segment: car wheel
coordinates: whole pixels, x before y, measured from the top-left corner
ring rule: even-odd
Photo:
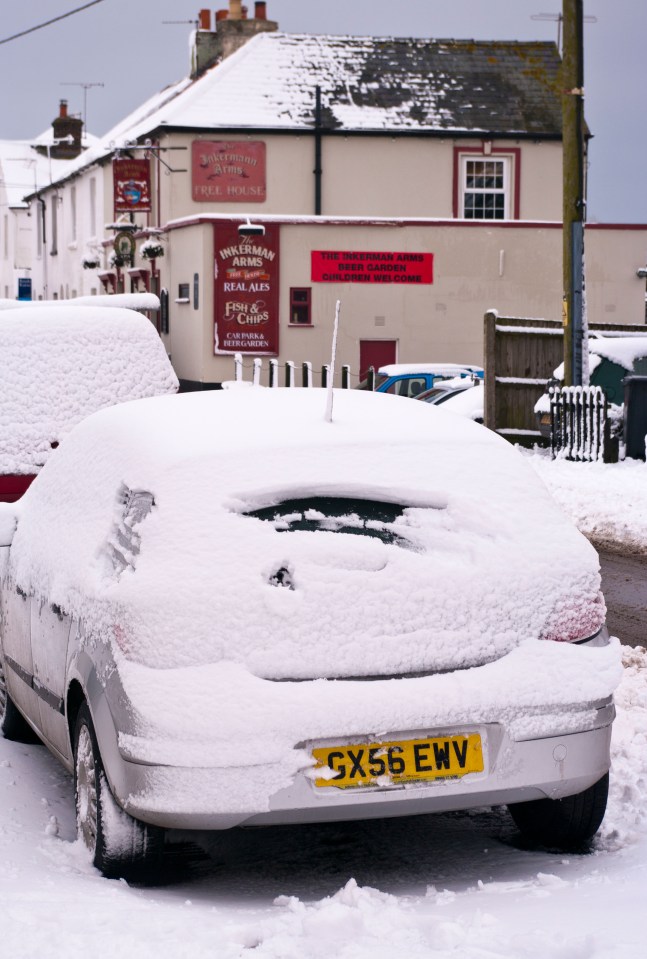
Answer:
[[[84,702],[79,711],[75,731],[74,769],[77,827],[77,833],[91,854],[93,863],[105,877],[146,882],[160,865],[164,840],[164,830],[138,821],[122,809],[113,797],[104,770],[89,709]]]
[[[509,810],[516,825],[525,837],[542,845],[567,850],[581,845],[594,836],[602,822],[606,809],[609,784],[609,773],[583,792],[557,800],[544,799],[509,805]]]
[[[3,662],[0,658],[0,731],[5,739],[25,743],[36,743],[40,742],[37,736],[15,705],[10,697],[7,689]]]

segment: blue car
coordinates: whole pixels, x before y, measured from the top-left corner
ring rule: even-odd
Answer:
[[[411,398],[416,398],[422,393],[434,387],[438,381],[457,377],[468,378],[477,377],[482,381],[484,374],[483,367],[453,363],[430,363],[428,364],[393,364],[382,367],[375,373],[374,392],[386,392]],[[371,389],[370,378],[365,378],[357,388],[365,390]]]

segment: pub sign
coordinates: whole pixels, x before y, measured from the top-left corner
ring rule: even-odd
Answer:
[[[214,354],[240,353],[273,356],[279,353],[279,245],[280,229],[277,224],[266,224],[264,236],[240,236],[237,223],[220,222],[214,225],[215,273],[215,321]]]
[[[266,198],[266,147],[264,141],[195,140],[192,144],[192,199],[198,202],[218,202],[235,203],[264,202]]]
[[[151,212],[150,163],[148,159],[121,158],[113,160],[114,202],[115,214],[127,211]]]

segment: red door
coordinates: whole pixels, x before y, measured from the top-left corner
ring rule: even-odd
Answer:
[[[377,371],[381,366],[396,363],[397,344],[397,340],[360,340],[360,366],[359,373],[360,381],[366,377],[369,367],[373,367]]]

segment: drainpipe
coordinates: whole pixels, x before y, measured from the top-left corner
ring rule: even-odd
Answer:
[[[322,133],[321,110],[321,90],[320,86],[316,86],[315,91],[315,121],[314,125],[315,141],[315,166],[314,170],[315,182],[315,215],[320,216],[322,211]]]

